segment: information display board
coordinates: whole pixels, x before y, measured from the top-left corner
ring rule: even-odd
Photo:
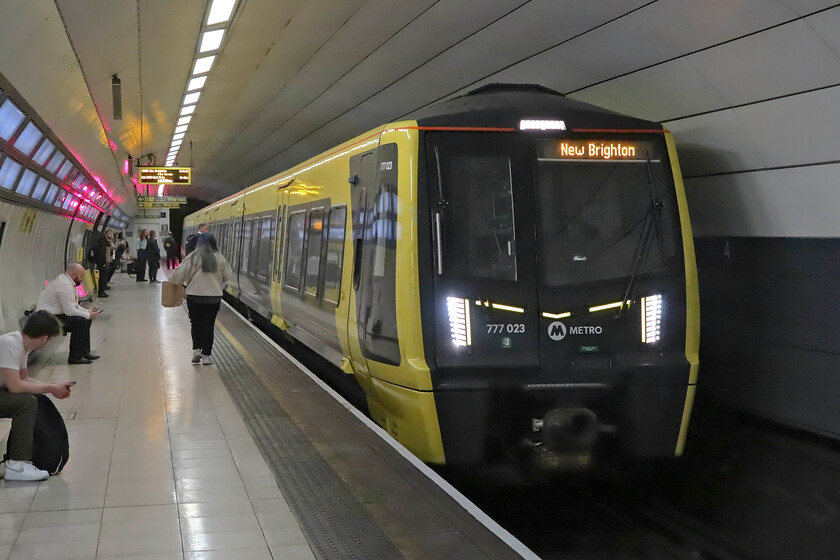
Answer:
[[[191,185],[191,167],[139,167],[139,184]]]

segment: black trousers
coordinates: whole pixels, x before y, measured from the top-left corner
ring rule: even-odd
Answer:
[[[157,278],[157,273],[160,266],[160,256],[158,255],[150,254],[148,262],[149,280],[154,282]]]
[[[38,409],[38,400],[34,394],[24,393],[11,393],[3,387],[0,391],[0,418],[11,418],[12,421],[7,443],[7,458],[11,460],[28,461],[32,460],[34,432]]]
[[[193,350],[201,349],[203,355],[207,356],[211,355],[214,338],[214,326],[216,317],[219,310],[221,302],[209,303],[200,303],[187,295],[187,302],[188,310],[191,326],[192,346]]]
[[[90,331],[92,320],[79,316],[68,316],[64,314],[57,314],[56,316],[63,323],[64,330],[71,333],[69,356],[72,359],[81,359],[85,355],[90,353]]]
[[[167,252],[167,269],[175,269],[178,265],[178,260],[176,252]]]
[[[99,279],[98,292],[101,294],[107,292],[107,285],[110,279],[109,266],[106,262],[97,263],[97,269],[99,272]]]
[[[135,266],[136,282],[145,281],[146,259],[146,249],[138,250],[137,257],[135,262]]]

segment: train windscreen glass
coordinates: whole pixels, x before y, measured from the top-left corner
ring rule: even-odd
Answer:
[[[476,135],[472,142],[464,142],[460,135],[443,135],[436,137],[433,149],[434,181],[437,185],[439,198],[446,210],[442,214],[443,274],[466,278],[479,278],[513,282],[517,280],[517,264],[512,159],[508,150],[491,135]]]
[[[634,255],[641,250],[647,254],[644,266],[639,272],[644,274],[680,270],[678,217],[674,187],[663,143],[654,141],[602,139],[580,140],[536,139],[536,178],[541,277],[546,286],[571,285],[626,277],[632,273]],[[652,227],[653,234],[643,237],[643,231]]]

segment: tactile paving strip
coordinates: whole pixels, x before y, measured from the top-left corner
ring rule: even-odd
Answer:
[[[214,346],[214,357],[220,375],[262,455],[272,470],[276,481],[317,557],[323,559],[403,559],[402,555],[371,517],[338,475],[273,397],[262,379],[242,358],[231,343],[217,329]]]

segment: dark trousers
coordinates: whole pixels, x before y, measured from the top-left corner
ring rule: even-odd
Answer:
[[[24,393],[11,393],[4,387],[0,391],[0,418],[11,418],[12,422],[7,443],[7,460],[32,461],[34,431],[38,410],[38,400],[34,394]]]
[[[178,260],[176,252],[167,252],[167,269],[175,269],[178,265]]]
[[[187,295],[187,302],[188,310],[191,326],[192,346],[193,350],[201,349],[203,355],[207,356],[211,355],[214,338],[214,326],[216,317],[220,307],[220,302],[210,303],[199,303]]]
[[[146,259],[146,250],[138,250],[137,257],[135,262],[135,266],[136,282],[145,281]]]
[[[69,355],[71,359],[81,359],[85,355],[90,353],[90,331],[92,320],[79,316],[68,316],[64,314],[57,314],[57,316],[64,326],[64,330],[71,333],[70,346]]]
[[[110,278],[109,269],[108,263],[102,262],[97,264],[97,270],[99,271],[98,292],[101,294],[107,292],[107,285]]]
[[[159,254],[148,254],[149,281],[157,281],[157,273],[160,267],[161,260]]]

